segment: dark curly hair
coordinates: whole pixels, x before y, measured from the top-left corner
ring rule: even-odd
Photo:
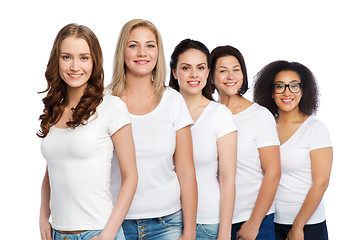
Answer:
[[[173,88],[178,91],[179,91],[179,86],[178,82],[174,77],[172,71],[176,69],[179,58],[179,54],[180,55],[188,50],[193,49],[194,49],[198,50],[202,52],[206,55],[207,63],[208,68],[210,65],[210,53],[207,47],[202,43],[198,41],[190,39],[185,39],[180,42],[175,48],[171,56],[170,65],[171,72],[170,73],[170,79],[169,86]],[[212,94],[214,90],[214,88],[213,83],[212,85],[208,78],[205,86],[202,90],[202,95],[208,99],[213,100]]]
[[[267,65],[255,76],[254,91],[254,96],[253,100],[257,103],[269,109],[272,114],[276,117],[278,117],[278,108],[273,98],[272,97],[273,85],[277,74],[282,71],[292,71],[296,72],[299,76],[302,84],[302,97],[299,103],[299,110],[303,113],[307,115],[315,114],[318,108],[319,102],[319,93],[316,81],[314,76],[312,72],[305,66],[300,63],[296,62],[290,62],[282,60],[278,61],[275,61]]]
[[[233,56],[237,59],[240,64],[241,70],[243,74],[243,82],[241,87],[238,92],[240,96],[244,95],[248,89],[248,82],[246,65],[243,56],[239,50],[229,45],[225,45],[227,46],[219,46],[212,50],[211,54],[210,55],[210,68],[209,79],[213,82],[214,82],[213,75],[215,70],[216,64],[219,58],[229,56]]]
[[[55,39],[51,52],[45,74],[48,86],[46,90],[38,93],[47,92],[47,96],[43,98],[44,107],[43,114],[39,117],[41,129],[37,133],[37,135],[42,138],[46,137],[51,127],[59,121],[68,103],[67,98],[67,90],[66,83],[61,78],[59,74],[59,67],[60,45],[65,38],[72,36],[86,40],[89,46],[93,62],[93,70],[83,95],[78,104],[74,109],[72,119],[66,123],[69,127],[73,129],[80,125],[85,125],[90,116],[94,114],[98,105],[100,104],[103,98],[104,82],[104,77],[102,51],[98,40],[94,33],[86,26],[74,24],[68,24],[59,31]]]

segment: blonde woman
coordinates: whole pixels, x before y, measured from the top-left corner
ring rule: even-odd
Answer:
[[[135,142],[139,179],[138,186],[132,205],[123,224],[123,229],[127,239],[195,239],[197,199],[197,189],[193,157],[191,132],[190,127],[193,122],[183,98],[178,92],[165,86],[165,75],[166,69],[161,36],[158,30],[150,21],[135,19],[126,23],[121,30],[117,45],[115,54],[113,80],[108,87],[113,95],[119,96],[126,104],[131,117],[133,134]],[[112,193],[119,187],[119,176],[113,175],[112,182],[116,185],[111,189]]]

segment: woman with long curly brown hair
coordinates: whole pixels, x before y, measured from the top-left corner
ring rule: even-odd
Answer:
[[[121,99],[112,95],[104,96],[104,75],[102,63],[102,53],[98,39],[90,29],[84,26],[75,24],[69,24],[60,30],[56,37],[50,56],[45,75],[48,83],[47,94],[43,99],[44,107],[43,113],[40,117],[41,123],[41,130],[36,134],[43,139],[41,147],[43,155],[47,162],[47,167],[42,186],[42,199],[40,211],[40,230],[42,239],[66,239],[73,237],[81,239],[124,239],[123,231],[119,230],[131,204],[137,185],[137,175],[134,144],[132,134],[128,110]],[[115,208],[109,189],[111,163],[114,147],[116,148],[122,179],[122,185],[116,201]],[[52,219],[51,224],[49,220],[50,214]]]

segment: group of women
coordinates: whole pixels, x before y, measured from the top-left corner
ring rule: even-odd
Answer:
[[[175,48],[170,59],[170,82],[166,87],[166,64],[161,36],[156,27],[149,21],[136,19],[126,23],[121,30],[115,52],[112,82],[104,90],[104,74],[102,64],[102,53],[97,37],[90,29],[82,25],[70,24],[61,29],[55,39],[45,74],[48,84],[38,136],[42,138],[42,153],[48,164],[42,185],[40,216],[40,231],[42,240],[107,239],[274,239],[328,239],[322,196],[328,185],[332,161],[332,147],[328,133],[323,123],[312,116],[318,108],[318,90],[313,74],[304,65],[295,62],[279,61],[268,64],[256,76],[254,87],[254,103],[243,97],[248,88],[247,71],[242,53],[232,46],[220,46],[210,52],[203,43],[189,39],[182,40]],[[216,90],[219,98],[218,103],[211,97]]]

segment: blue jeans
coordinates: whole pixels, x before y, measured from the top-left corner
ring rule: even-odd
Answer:
[[[256,240],[275,240],[274,223],[274,214],[268,214],[270,215],[266,215],[262,222],[260,226],[258,236],[257,234]],[[241,226],[244,222],[240,222],[240,223],[233,224],[232,227],[231,239],[234,240],[236,239],[237,235],[237,230],[238,232]]]
[[[216,240],[218,235],[219,228],[219,224],[197,224],[196,227],[196,240],[206,240],[211,239]]]
[[[305,225],[303,230],[304,234],[304,239],[307,240],[316,240],[314,239],[323,240],[328,240],[328,233],[327,229],[326,222],[325,220],[324,222],[316,224],[313,224]],[[275,223],[275,235],[277,240],[285,240],[287,236],[288,233],[292,227],[292,225],[279,224]]]
[[[154,240],[156,239],[161,240],[175,240],[181,237],[183,232],[183,220],[182,209],[174,213],[163,217],[143,219],[131,220],[128,219],[124,221],[122,225],[124,232],[124,234],[127,240],[139,240],[143,239]]]
[[[52,230],[52,240],[89,240],[95,236],[99,235],[102,231],[103,230],[91,230],[85,231],[79,234],[63,234],[58,232],[53,229]],[[115,240],[125,240],[122,227],[121,227],[118,232],[115,238]]]

